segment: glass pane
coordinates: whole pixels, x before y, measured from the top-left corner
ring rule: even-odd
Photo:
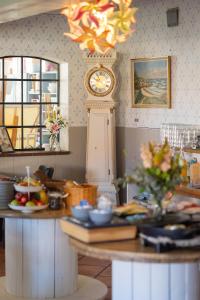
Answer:
[[[21,82],[19,81],[5,81],[4,84],[4,90],[5,98],[5,102],[14,102],[12,103],[20,102],[22,101],[21,92]]]
[[[26,126],[36,126],[40,125],[40,105],[36,105],[38,104],[34,105],[24,105],[23,108],[23,125]]]
[[[0,60],[0,77],[1,79],[3,74],[2,69],[3,65],[2,60],[1,58]]]
[[[24,137],[24,148],[28,149],[33,148],[39,148],[40,146],[40,128],[25,128],[23,129]]]
[[[42,105],[42,125],[44,125],[44,123],[48,116],[48,113],[53,110],[54,107],[57,107],[57,105],[53,104],[45,104],[47,105]]]
[[[57,84],[58,86],[57,82],[42,82],[42,102],[49,102],[56,103],[58,101],[57,94]]]
[[[5,125],[6,126],[21,126],[21,106],[19,105],[5,105],[4,108]]]
[[[42,79],[47,79],[49,80],[58,79],[58,65],[49,61],[43,60],[42,61]]]
[[[29,102],[27,103],[37,102],[35,103],[40,102],[40,82],[36,81],[26,81],[28,82],[23,82],[23,102]]]
[[[49,132],[46,128],[42,128],[42,146],[44,149],[45,144],[49,144],[49,139],[50,137]]]
[[[0,105],[0,126],[4,125],[3,124],[3,105]]]
[[[22,138],[21,131],[23,129],[19,128],[7,128],[12,144],[15,149],[20,149],[22,148],[21,141],[21,136]]]
[[[6,78],[19,79],[21,78],[21,58],[19,57],[9,57],[4,59],[4,75]]]
[[[23,78],[26,79],[40,79],[40,60],[35,58],[31,58],[27,57],[28,58],[23,58]]]

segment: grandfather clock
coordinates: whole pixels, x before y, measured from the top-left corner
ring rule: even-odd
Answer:
[[[88,113],[87,136],[86,167],[86,181],[98,185],[100,193],[109,195],[113,202],[116,203],[117,199],[117,193],[113,181],[116,177],[116,153],[115,130],[115,113],[116,103],[112,97],[116,86],[116,78],[114,73],[112,67],[116,59],[116,51],[113,50],[105,54],[94,53],[92,54],[84,52],[84,59],[88,67],[84,81],[87,93],[86,106]]]

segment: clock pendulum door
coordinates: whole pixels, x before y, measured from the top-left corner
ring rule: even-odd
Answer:
[[[91,109],[88,115],[87,145],[86,172],[86,178],[88,182],[98,185],[98,189],[99,193],[108,194],[115,204],[116,202],[117,196],[115,187],[113,181],[116,175],[115,162],[115,122],[114,111],[111,112],[110,109]]]

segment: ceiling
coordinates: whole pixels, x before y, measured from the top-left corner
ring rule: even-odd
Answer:
[[[76,2],[79,0],[1,0],[0,3],[0,23],[3,23],[16,20],[27,17],[40,14],[62,9],[66,7],[66,5],[72,2]]]

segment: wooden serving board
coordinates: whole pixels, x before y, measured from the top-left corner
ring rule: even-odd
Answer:
[[[74,238],[86,243],[102,242],[111,241],[118,241],[123,240],[132,239],[136,238],[137,231],[137,227],[135,225],[123,224],[124,223],[118,224],[113,224],[109,226],[105,227],[96,227],[98,226],[92,227],[88,227],[88,228],[83,225],[74,223],[69,217],[65,217],[60,220],[61,230],[62,228],[63,232]]]

